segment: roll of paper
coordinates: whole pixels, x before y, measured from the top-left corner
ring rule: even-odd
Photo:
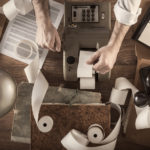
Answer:
[[[31,0],[11,0],[9,1],[5,4],[3,6],[3,11],[5,15],[10,21],[14,19],[17,15],[18,14],[20,14],[25,15],[33,9],[33,6]]]
[[[41,132],[46,133],[50,131],[52,129],[53,125],[53,119],[49,116],[45,116],[41,118],[38,123],[38,127]]]
[[[5,4],[3,6],[3,11],[5,16],[11,21],[12,20],[17,16],[18,12],[18,11],[15,4],[15,0],[11,0],[9,1]]]
[[[94,144],[100,144],[102,140],[103,140],[105,135],[104,134],[104,130],[102,126],[98,124],[94,124],[89,127],[87,135],[90,142]]]

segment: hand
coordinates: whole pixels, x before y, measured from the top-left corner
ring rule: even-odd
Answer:
[[[88,59],[87,64],[94,64],[93,69],[101,74],[105,74],[110,71],[113,67],[116,61],[117,55],[119,51],[119,47],[114,46],[110,45],[107,45],[103,47],[98,50]],[[98,60],[98,61],[95,65],[94,63]]]
[[[43,48],[46,48],[51,49],[49,50],[56,52],[54,51],[60,52],[61,50],[61,41],[58,33],[56,29],[52,24],[50,21],[50,20],[46,21],[41,21],[37,22],[37,29],[36,40],[37,44]]]

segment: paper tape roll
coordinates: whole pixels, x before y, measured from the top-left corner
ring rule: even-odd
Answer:
[[[81,143],[80,139],[79,139],[74,135],[76,134],[80,131],[75,130],[73,135],[72,129],[61,141],[62,145],[68,150],[114,150],[116,144],[116,140],[113,141],[105,145],[94,147],[89,147],[85,145],[82,143]],[[83,135],[81,134],[79,135],[77,135],[81,137]]]
[[[11,21],[12,20],[17,16],[18,12],[17,8],[16,7],[15,0],[11,0],[7,2],[7,3],[3,5],[3,11],[5,16]]]
[[[3,6],[3,11],[5,15],[10,21],[14,19],[17,15],[17,14],[21,13],[19,14],[25,15],[33,9],[33,6],[31,0],[11,0],[9,1],[5,4]]]
[[[74,136],[76,135],[72,133],[72,130],[63,138],[61,142],[64,147],[68,150],[101,150],[99,149],[106,150],[114,150],[115,148],[116,143],[118,134],[119,134],[121,122],[121,110],[120,106],[115,104],[111,104],[112,107],[117,110],[117,111],[120,115],[116,124],[116,125],[112,131],[112,132],[100,143],[104,145],[93,147],[89,147],[83,144],[77,136]],[[82,136],[82,134],[79,135]]]
[[[87,135],[90,142],[94,144],[100,144],[103,139],[104,139],[105,135],[105,134],[104,130],[102,126],[98,124],[94,124],[89,127]]]
[[[17,44],[16,49],[18,49],[18,46],[22,44],[27,44],[30,48],[32,54],[34,50],[35,52],[35,56],[31,63],[24,69],[26,75],[29,82],[30,83],[34,83],[33,90],[32,89],[31,104],[32,108],[33,116],[38,127],[40,131],[45,133],[50,131],[53,125],[53,121],[51,117],[47,116],[44,116],[39,120],[38,121],[40,109],[44,98],[48,89],[49,85],[47,81],[42,73],[39,68],[39,52],[38,47],[36,43],[32,41],[22,40],[24,41],[21,41]],[[31,53],[30,55],[32,55]],[[17,53],[17,50],[16,51]]]
[[[45,116],[41,118],[40,119],[38,122],[38,127],[41,132],[46,133],[50,131],[52,129],[53,125],[53,119],[49,116]]]

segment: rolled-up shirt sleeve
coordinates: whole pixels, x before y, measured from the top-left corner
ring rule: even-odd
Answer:
[[[117,21],[123,24],[131,26],[132,25],[136,23],[138,19],[138,17],[141,13],[141,10],[143,9],[139,8],[141,1],[142,0],[118,0],[114,7],[114,11]]]

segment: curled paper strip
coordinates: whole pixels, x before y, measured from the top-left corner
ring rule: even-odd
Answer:
[[[116,143],[118,134],[119,134],[121,123],[121,110],[120,106],[112,103],[111,105],[120,115],[116,124],[116,125],[110,134],[103,140],[98,144],[102,144],[100,146],[92,147],[88,147],[85,143],[81,142],[80,138],[78,138],[83,136],[82,134],[79,135],[78,133],[78,137],[76,135],[78,131],[74,130],[72,130],[63,138],[61,142],[64,147],[68,150],[101,150],[99,149],[106,150],[114,150],[115,148]],[[85,136],[84,135],[85,141],[87,137]],[[73,133],[75,132],[76,134]]]
[[[125,103],[126,98],[127,98],[129,88],[132,92],[132,96],[134,97],[134,96],[138,91],[138,89],[127,79],[123,77],[119,77],[121,78],[117,78],[115,82],[115,87],[112,89],[110,99],[109,101],[115,103],[115,104],[124,105]]]
[[[126,90],[131,89],[133,98],[134,98],[135,94],[139,91],[138,90],[130,81],[125,78],[121,77],[122,78],[117,78],[115,84],[115,88],[113,88],[111,94],[110,98],[110,102],[116,103],[122,105],[126,104],[125,103],[125,101],[127,97],[128,91]],[[141,108],[140,108],[136,106],[135,105],[136,114],[137,112],[137,117],[135,123],[136,130],[137,129],[143,129],[150,128],[150,107],[148,106]]]
[[[29,82],[30,83],[34,83],[31,100],[32,109],[34,118],[36,123],[38,127],[41,132],[48,132],[52,129],[53,123],[53,122],[52,118],[48,116],[44,116],[38,120],[38,119],[40,108],[46,93],[48,89],[49,85],[47,81],[42,73],[39,68],[39,54],[38,47],[36,43],[32,41],[22,40],[24,41],[19,42],[16,48],[16,51],[14,51],[18,54],[16,55],[20,55],[16,52],[18,52],[18,50],[23,44],[29,46],[31,51],[31,53],[35,53],[35,56],[33,60],[24,70],[26,75]],[[34,54],[30,54],[31,57]],[[27,57],[29,57],[28,55]]]

